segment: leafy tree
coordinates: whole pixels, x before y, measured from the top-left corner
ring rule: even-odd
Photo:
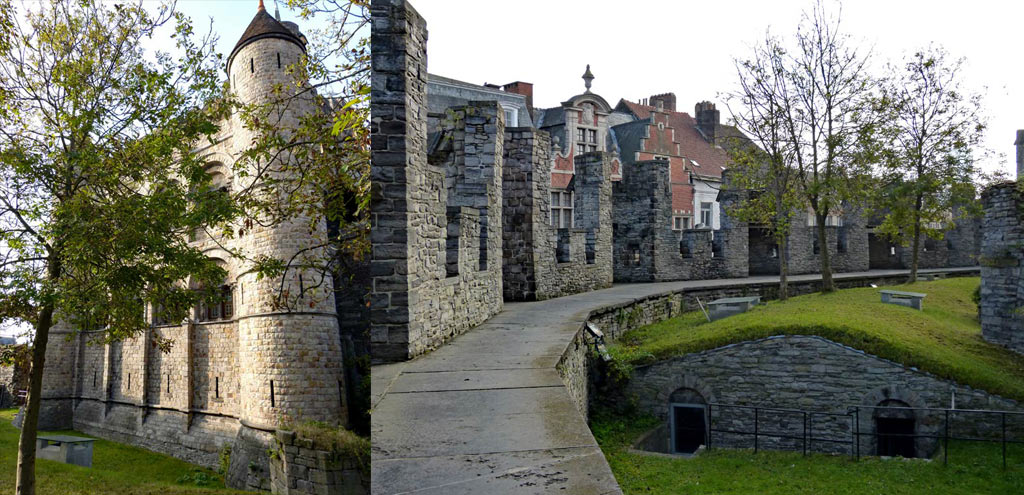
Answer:
[[[730,147],[729,187],[750,191],[747,198],[728,212],[740,220],[763,226],[770,234],[777,246],[780,278],[779,299],[788,299],[788,240],[794,215],[801,207],[797,187],[797,171],[793,143],[787,136],[789,131],[788,120],[792,119],[795,105],[792,86],[786,72],[786,53],[777,39],[767,34],[763,45],[757,46],[751,59],[734,61],[739,81],[739,89],[728,97],[738,105],[733,117],[737,125],[756,145],[741,143]]]
[[[964,58],[952,60],[942,48],[930,47],[914,54],[900,67],[890,67],[889,73],[895,74],[887,83],[879,105],[887,110],[883,132],[889,145],[884,148],[886,159],[882,168],[883,185],[878,203],[886,214],[879,230],[895,242],[910,246],[912,253],[909,282],[916,282],[922,238],[942,239],[945,231],[957,220],[978,212],[974,183],[980,177],[975,165],[975,149],[979,145],[986,125],[981,113],[981,96],[964,91],[961,82]]]
[[[191,23],[166,3],[151,11],[140,0],[130,5],[106,5],[97,0],[57,1],[27,7],[17,14],[10,0],[0,0],[0,171],[0,303],[0,319],[21,321],[34,327],[31,378],[18,453],[17,494],[34,494],[35,443],[46,348],[53,326],[92,330],[95,341],[110,342],[138,335],[148,326],[146,308],[161,305],[164,318],[181,321],[201,295],[188,289],[181,281],[190,279],[215,288],[225,273],[188,243],[188,233],[199,227],[226,223],[234,213],[229,198],[212,190],[195,145],[215,132],[227,109],[218,80],[218,59],[211,54],[209,37],[194,41]],[[164,26],[173,28],[178,56],[162,53],[149,57],[140,47]]]

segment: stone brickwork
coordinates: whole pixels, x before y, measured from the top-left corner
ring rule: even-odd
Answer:
[[[1024,278],[1022,274],[1022,261],[1024,257],[1024,226],[1022,222],[1024,202],[1018,183],[1009,182],[991,186],[983,192],[984,217],[982,225],[981,276],[981,311],[982,334],[987,341],[999,344],[1017,352],[1024,353],[1024,317],[1021,309],[1024,304]]]
[[[273,493],[283,495],[360,495],[369,493],[369,475],[364,475],[357,459],[347,457],[342,453],[333,451],[315,444],[312,440],[300,438],[293,432],[278,430],[275,437],[275,446],[270,463],[270,478]],[[368,473],[368,465],[364,469]]]
[[[230,486],[269,489],[267,450],[274,430],[281,420],[314,420],[343,425],[347,417],[340,334],[331,281],[311,270],[292,268],[280,277],[259,277],[249,262],[228,252],[237,249],[249,259],[264,257],[302,262],[302,255],[319,259],[325,253],[309,247],[324,243],[327,225],[302,216],[264,226],[235,225],[235,236],[212,238],[199,232],[191,244],[211,257],[228,272],[224,284],[231,293],[231,315],[203,319],[197,307],[186,321],[158,326],[151,307],[147,316],[154,326],[132,339],[110,343],[95,342],[97,334],[55,326],[48,344],[40,428],[73,428],[120,442],[135,444],[209,467],[217,467],[221,451],[229,446],[233,453],[227,479]],[[275,22],[261,7],[249,28],[276,25],[278,30],[241,39],[227,62],[230,87],[244,103],[265,104],[263,119],[287,131],[318,104],[287,67],[305,55],[305,46],[290,23]],[[208,170],[229,193],[249,188],[259,171],[272,177],[283,173],[280,166],[295,159],[287,152],[277,155],[274,161],[251,165],[244,175],[236,160],[256,138],[236,114],[224,122],[212,143],[196,151],[208,158]],[[278,88],[295,92],[289,100],[279,104]],[[155,338],[172,341],[167,353],[156,347]],[[309,292],[309,287],[319,283],[319,292]]]
[[[30,366],[27,362],[23,363],[18,362],[9,366],[0,366],[0,408],[5,408],[19,406],[23,403],[23,399],[19,397],[20,390],[28,390],[29,382]]]
[[[574,200],[575,229],[556,229],[550,225],[550,139],[546,132],[523,128],[513,128],[506,135],[503,181],[503,237],[504,258],[503,280],[505,300],[539,300],[609,287],[612,281],[611,238],[611,180],[611,155],[602,151],[575,156],[575,175],[570,185]]]
[[[748,228],[745,222],[737,222],[727,214],[729,206],[739,199],[740,192],[723,190],[719,198],[722,205],[721,230],[697,229],[678,231],[671,230],[672,200],[669,176],[669,162],[662,160],[639,161],[624,169],[622,182],[616,183],[613,190],[614,213],[613,256],[615,281],[624,282],[642,282],[709,279],[748,276]]]
[[[855,428],[855,416],[849,413],[850,406],[904,405],[917,408],[948,408],[955,402],[955,409],[1022,411],[1017,402],[939,378],[816,336],[779,336],[736,344],[683,356],[637,368],[626,389],[627,396],[635,397],[640,409],[667,420],[671,395],[681,389],[696,393],[707,403],[797,409],[827,413],[814,416],[814,437],[850,441]],[[998,439],[1000,434],[1000,415],[951,414],[950,431],[952,435]],[[803,416],[790,413],[761,412],[758,427],[762,433],[802,435]],[[754,414],[752,410],[712,407],[711,428],[754,431]],[[941,434],[945,420],[940,412],[915,411],[916,434]],[[716,433],[712,440],[715,446],[751,448],[754,437],[735,434]],[[795,450],[802,449],[802,440],[760,437],[760,448]],[[818,441],[810,447],[816,451],[853,454],[853,446]],[[859,431],[870,434],[875,428],[872,409],[861,409]],[[1024,417],[1007,416],[1007,432],[1016,435],[1024,434]],[[864,436],[860,442],[860,453],[875,455],[874,437]],[[917,451],[924,455],[934,453],[935,441],[917,439]]]
[[[440,140],[428,161],[427,151],[426,52],[426,21],[403,0],[382,0],[371,3],[372,28],[371,137],[371,240],[372,244],[371,347],[375,361],[404,360],[428,351],[496,314],[502,307],[501,269],[502,165],[505,127],[503,113],[497,102],[475,102],[456,108],[442,126]]]
[[[868,231],[866,227],[866,218],[858,208],[848,204],[843,207],[842,226],[826,226],[826,243],[832,266],[833,272],[850,272],[865,271],[869,269],[869,254]],[[790,274],[821,273],[821,247],[818,242],[817,227],[808,224],[806,213],[800,212],[794,215],[788,242],[788,257]],[[928,268],[939,268],[946,265],[928,266]]]

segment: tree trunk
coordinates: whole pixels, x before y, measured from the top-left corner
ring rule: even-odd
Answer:
[[[908,283],[914,283],[917,279],[917,275],[919,259],[920,239],[920,215],[919,210],[915,210],[914,215],[912,241],[912,257],[910,270],[910,274],[908,279]]]
[[[35,486],[36,442],[45,356],[49,333],[53,323],[54,302],[48,299],[41,307],[34,337],[29,389],[19,440],[16,480],[16,495],[35,495]],[[54,261],[51,256],[48,268],[48,280],[55,281],[60,270],[58,261]]]
[[[780,280],[778,300],[788,300],[788,261],[787,257],[788,241],[787,236],[783,236],[778,240]]]
[[[831,260],[827,240],[826,227],[825,223],[828,216],[815,212],[816,222],[816,227],[821,263],[822,289],[822,293],[834,292],[835,288],[832,275]]]

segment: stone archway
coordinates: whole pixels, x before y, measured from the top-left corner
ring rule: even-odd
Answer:
[[[875,390],[865,395],[861,402],[862,407],[859,412],[860,452],[875,455],[914,457],[930,457],[939,443],[933,438],[926,438],[922,436],[936,436],[941,428],[941,422],[934,414],[925,410],[927,404],[912,390],[901,385],[892,385]],[[906,437],[907,434],[918,435],[915,437]]]

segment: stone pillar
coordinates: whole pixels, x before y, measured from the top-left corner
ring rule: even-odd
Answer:
[[[1018,130],[1017,133],[1015,142],[1016,150],[1016,176],[1018,181],[1024,178],[1024,130]]]
[[[728,213],[733,206],[743,201],[746,193],[742,191],[728,188],[730,173],[726,170],[723,174],[723,187],[719,194],[720,210],[720,229],[714,234],[723,236],[723,246],[724,268],[721,276],[728,278],[748,277],[749,273],[749,233],[748,224],[733,217]]]
[[[1024,298],[1024,279],[1022,275],[1022,260],[1024,256],[1024,227],[1022,223],[1022,195],[1015,182],[992,185],[983,192],[984,217],[982,225],[981,268],[981,302],[980,313],[983,339],[1004,346],[1017,352],[1024,353],[1024,319],[1021,315],[1020,309]]]
[[[613,240],[613,263],[615,280],[619,282],[648,282],[659,280],[658,266],[659,246],[670,241],[671,197],[668,161],[653,160],[637,162],[624,167],[622,181],[614,187],[615,230]]]
[[[371,272],[372,279],[371,306],[371,351],[375,360],[407,359],[410,327],[409,303],[410,275],[410,258],[434,255],[415,251],[410,245],[409,214],[417,205],[410,204],[410,186],[423,179],[426,166],[426,51],[427,33],[425,20],[404,0],[373,0],[371,4],[372,73],[371,78]],[[434,197],[435,203],[441,203],[441,197]]]
[[[75,375],[77,360],[79,339],[72,338],[71,327],[56,319],[50,331],[46,351],[46,360],[43,374],[38,428],[42,430],[73,429],[73,399],[75,395]]]
[[[544,228],[550,220],[550,155],[551,143],[549,133],[528,128],[508,128],[506,134],[502,174],[503,204],[503,287],[505,300],[532,300],[536,298],[537,284],[536,258],[549,251],[550,237]]]

